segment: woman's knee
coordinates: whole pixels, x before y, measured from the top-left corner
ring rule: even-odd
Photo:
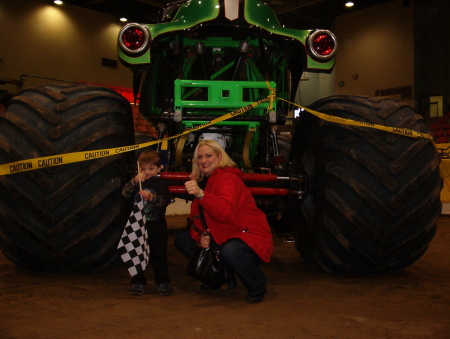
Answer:
[[[219,252],[223,259],[229,263],[233,265],[234,264],[244,265],[247,263],[252,265],[255,261],[255,255],[256,255],[246,243],[239,239],[235,238],[228,241],[220,246],[220,250]]]

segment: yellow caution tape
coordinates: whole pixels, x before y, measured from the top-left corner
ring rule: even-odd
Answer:
[[[269,81],[266,81],[266,83],[268,90],[272,93],[268,96],[269,98],[269,102],[268,109],[266,110],[271,111],[273,109],[273,105],[274,101],[276,98],[276,90],[275,88],[271,88],[270,85]]]
[[[116,155],[146,147],[159,143],[167,143],[167,141],[204,128],[213,125],[217,123],[239,115],[248,111],[261,104],[270,100],[270,98],[268,97],[238,109],[197,127],[188,129],[176,135],[162,139],[145,143],[121,147],[100,150],[76,152],[57,155],[23,160],[0,165],[0,175],[5,175],[17,173],[49,167],[62,165],[89,160]]]
[[[86,151],[70,153],[18,161],[6,164],[0,165],[0,175],[5,175],[56,166],[89,160],[103,157],[116,155],[127,152],[143,148],[159,143],[163,143],[163,148],[167,148],[167,141],[198,130],[202,129],[244,113],[265,102],[269,101],[269,106],[268,111],[272,109],[272,106],[275,99],[281,100],[298,107],[324,120],[331,122],[362,127],[372,128],[409,137],[418,138],[424,138],[428,139],[434,143],[434,139],[431,135],[404,128],[391,127],[365,122],[333,116],[318,112],[308,108],[275,96],[277,91],[270,87],[267,81],[268,89],[272,92],[267,97],[231,112],[197,127],[187,129],[181,133],[166,138],[145,143],[121,147],[92,151]]]
[[[424,138],[428,139],[434,143],[434,140],[432,136],[428,134],[419,132],[405,128],[394,127],[390,127],[381,125],[374,124],[369,122],[365,122],[333,116],[318,112],[308,108],[299,105],[277,97],[277,99],[281,100],[296,106],[303,109],[308,112],[318,117],[323,120],[343,124],[363,127],[367,127],[385,131],[409,137],[418,138]]]

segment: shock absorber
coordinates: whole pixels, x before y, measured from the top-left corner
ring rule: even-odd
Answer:
[[[198,41],[195,46],[197,55],[199,55],[202,66],[203,71],[205,79],[206,80],[210,80],[210,77],[207,71],[206,66],[205,59],[204,61],[205,46],[202,42]]]
[[[238,73],[241,66],[242,62],[245,58],[247,54],[250,50],[251,45],[246,41],[242,41],[240,44],[239,49],[239,55],[235,62],[234,70],[233,75],[231,80],[234,81]]]

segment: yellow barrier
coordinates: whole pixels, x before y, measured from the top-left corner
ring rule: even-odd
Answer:
[[[434,139],[431,135],[404,128],[392,127],[385,126],[327,115],[288,101],[282,98],[276,97],[275,89],[268,87],[272,94],[263,99],[238,109],[197,127],[186,130],[176,135],[162,139],[142,144],[85,152],[79,152],[69,153],[45,157],[23,160],[6,164],[0,165],[0,175],[5,175],[44,168],[52,166],[57,166],[71,163],[84,161],[109,156],[116,155],[146,147],[159,143],[165,144],[170,140],[215,124],[241,114],[250,110],[262,103],[269,101],[269,105],[268,112],[272,107],[275,98],[286,102],[303,109],[323,120],[342,124],[372,128],[409,137],[418,138],[424,138],[428,139],[434,143]]]
[[[197,127],[189,129],[176,135],[166,138],[142,144],[92,151],[84,152],[76,152],[38,158],[29,159],[0,165],[0,175],[7,175],[32,170],[40,169],[53,166],[57,166],[77,162],[85,161],[103,157],[116,155],[146,147],[173,139],[192,132],[215,124],[248,111],[262,103],[272,99],[268,97],[238,109]]]
[[[449,155],[450,151],[450,143],[446,143],[442,144],[436,144],[437,150],[441,153],[442,161],[440,165],[440,174],[443,179],[444,185],[440,196],[442,202],[450,202],[450,159]]]
[[[427,134],[404,128],[384,126],[371,123],[365,122],[333,116],[318,112],[308,108],[299,105],[277,97],[277,99],[281,100],[296,106],[303,109],[308,112],[320,118],[320,119],[332,122],[362,127],[366,127],[373,128],[384,131],[409,137],[418,138],[424,138],[428,139],[434,143],[434,139],[431,135]]]
[[[318,117],[323,120],[351,125],[375,128],[389,132],[416,138],[426,138],[432,141],[436,149],[441,155],[440,174],[443,179],[444,185],[440,197],[442,202],[450,202],[450,143],[442,144],[435,144],[432,136],[430,135],[403,128],[388,127],[372,124],[368,124],[355,121],[327,115],[301,106],[294,103],[290,103],[301,108]],[[285,101],[287,100],[279,99]]]

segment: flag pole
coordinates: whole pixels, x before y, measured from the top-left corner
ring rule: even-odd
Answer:
[[[141,182],[140,175],[138,175],[139,179],[139,183],[140,191],[142,191],[142,186]],[[141,172],[139,172],[140,170],[139,161],[137,161],[137,164],[138,174]]]

